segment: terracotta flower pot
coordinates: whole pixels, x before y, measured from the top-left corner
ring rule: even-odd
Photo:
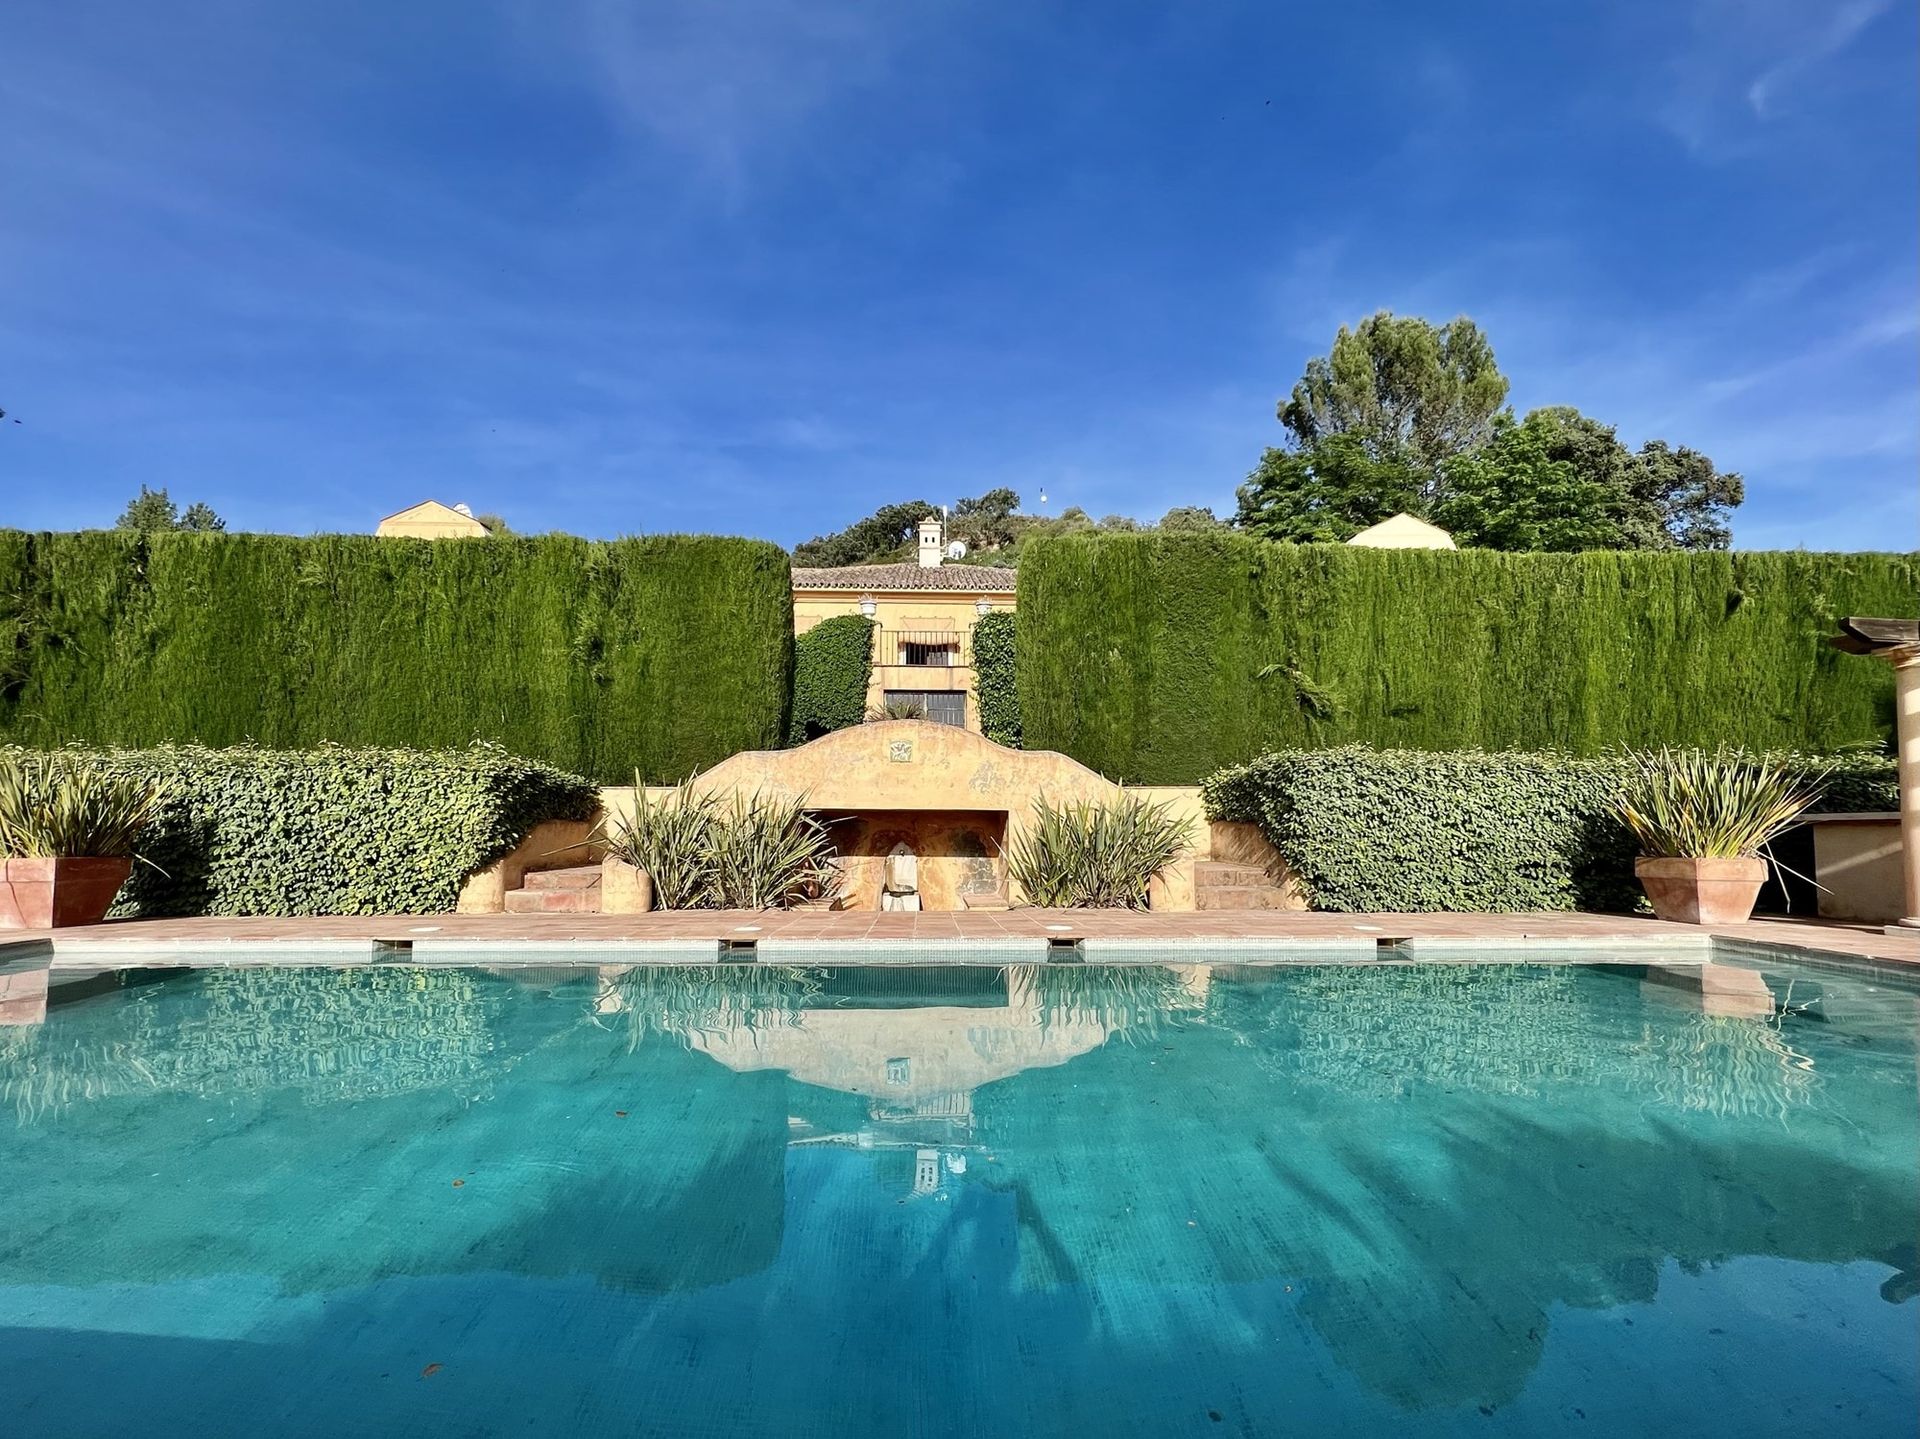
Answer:
[[[0,861],[0,929],[42,929],[100,923],[130,873],[132,860],[126,857],[61,857],[57,858],[8,858]]]
[[[1642,856],[1636,860],[1635,871],[1658,918],[1669,921],[1702,925],[1729,925],[1747,922],[1769,871],[1765,860],[1758,857],[1704,858],[1658,858]]]

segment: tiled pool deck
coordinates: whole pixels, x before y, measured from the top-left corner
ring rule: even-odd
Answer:
[[[22,957],[54,940],[53,959],[95,964],[122,955],[148,960],[173,950],[205,962],[207,951],[232,945],[252,958],[272,958],[277,950],[335,955],[408,946],[416,958],[484,959],[487,951],[534,951],[546,959],[585,958],[641,946],[651,958],[710,959],[719,946],[753,942],[763,960],[853,961],[905,943],[931,943],[957,958],[1035,954],[1054,942],[1081,941],[1087,958],[1144,958],[1173,949],[1288,946],[1362,951],[1385,945],[1434,956],[1514,949],[1539,950],[1682,949],[1728,942],[1920,967],[1920,932],[1889,934],[1878,927],[1821,921],[1765,919],[1711,930],[1663,923],[1644,917],[1569,913],[1468,914],[1178,913],[1024,909],[1005,912],[924,913],[683,911],[633,915],[464,915],[224,918],[128,921],[49,932],[0,932],[0,960]]]

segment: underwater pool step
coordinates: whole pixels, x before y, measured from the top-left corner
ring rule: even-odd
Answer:
[[[601,882],[601,871],[599,865],[592,865],[526,872],[522,881],[523,887],[530,890],[566,890],[597,889]]]

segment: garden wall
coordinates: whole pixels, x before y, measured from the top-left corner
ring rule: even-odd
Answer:
[[[678,780],[739,750],[771,747],[784,739],[791,685],[792,613],[786,556],[771,543],[716,537],[656,537],[600,542],[560,536],[431,542],[358,536],[147,535],[113,532],[37,534],[0,530],[0,740],[40,746],[77,740],[138,746],[174,740],[296,748],[327,742],[432,748],[482,740],[592,778]]]
[[[1776,553],[1515,555],[1482,551],[1399,551],[1274,544],[1236,535],[1106,535],[1037,540],[1023,552],[1018,592],[1018,697],[1025,746],[1061,750],[1112,777],[1139,783],[1188,783],[1268,750],[1358,743],[1419,750],[1550,749],[1593,755],[1619,745],[1734,743],[1757,749],[1826,750],[1885,738],[1891,727],[1891,672],[1826,646],[1840,615],[1912,613],[1920,592],[1920,561],[1913,555]]]

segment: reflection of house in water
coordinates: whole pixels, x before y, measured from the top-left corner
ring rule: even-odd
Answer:
[[[780,1071],[801,1082],[864,1099],[865,1119],[858,1129],[821,1128],[797,1118],[790,1125],[790,1144],[847,1146],[864,1150],[912,1152],[911,1193],[938,1194],[947,1176],[965,1174],[967,1152],[979,1150],[973,1103],[975,1090],[1027,1070],[1057,1066],[1100,1047],[1117,1034],[1201,1010],[1210,976],[1206,966],[1136,967],[1108,971],[1081,967],[954,965],[935,969],[878,967],[808,970],[809,982],[794,991],[789,1012],[732,1006],[704,1014],[679,1032],[686,1045],[737,1072]],[[598,1013],[616,1012],[623,1004],[625,969],[603,969]]]

